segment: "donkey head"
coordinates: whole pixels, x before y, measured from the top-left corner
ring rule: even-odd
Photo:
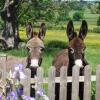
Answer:
[[[68,48],[69,56],[69,63],[73,65],[78,65],[76,66],[83,67],[85,65],[84,56],[86,46],[85,46],[84,42],[85,36],[86,38],[88,28],[87,23],[84,19],[82,22],[82,23],[79,33],[79,35],[77,35],[77,34],[74,30],[73,22],[71,21],[70,20],[67,26],[67,35],[69,39],[69,44]]]
[[[29,66],[32,67],[37,67],[41,65],[42,61],[42,55],[44,48],[44,44],[42,40],[41,41],[41,37],[43,40],[43,36],[41,32],[41,34],[39,34],[35,32],[34,33],[33,38],[28,41],[26,47],[27,45],[28,53],[28,68]],[[44,29],[40,27],[42,31]]]

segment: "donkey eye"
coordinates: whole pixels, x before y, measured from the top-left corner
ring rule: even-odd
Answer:
[[[41,48],[41,51],[44,51],[44,48]]]
[[[82,49],[82,53],[84,53],[84,52],[86,48],[86,47]]]
[[[43,50],[44,52],[44,48],[40,48],[39,50],[40,54]]]
[[[32,48],[27,48],[28,52],[31,52],[32,50]]]
[[[70,52],[73,54],[74,53],[74,49],[72,48],[70,48]]]

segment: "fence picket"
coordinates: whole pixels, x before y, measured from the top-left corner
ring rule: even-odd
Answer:
[[[49,70],[48,79],[48,94],[49,100],[55,100],[55,67],[51,67]]]
[[[24,80],[23,81],[24,90],[24,94],[27,96],[30,96],[30,85],[31,81],[30,83],[31,72],[30,69],[25,69],[25,73],[27,76],[28,77]]]
[[[43,90],[43,69],[44,68],[40,67],[37,69],[37,78],[36,76],[37,80],[35,85],[36,89],[36,92],[38,91]],[[36,100],[38,100],[38,97],[37,92],[36,95]]]
[[[89,65],[88,64],[85,68],[84,75],[84,100],[91,100],[91,69]]]
[[[7,73],[6,69],[7,67],[7,62],[6,64],[7,60],[7,55],[3,54],[1,55],[0,56],[0,64],[1,66],[0,67],[3,67],[1,68],[2,70],[2,80],[5,81],[5,80],[7,76],[6,77]],[[4,62],[6,63],[3,63]]]
[[[66,100],[67,94],[67,82],[66,84],[67,78],[67,68],[68,67],[64,66],[61,68],[60,75],[60,100]]]
[[[98,65],[96,71],[96,100],[100,100],[100,65]]]
[[[73,71],[72,78],[72,100],[78,100],[78,96],[79,88],[79,67],[78,66],[74,66],[73,69],[72,73]]]

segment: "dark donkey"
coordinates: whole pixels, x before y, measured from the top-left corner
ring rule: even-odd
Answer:
[[[45,39],[42,37],[44,37],[42,33],[40,34],[35,32],[32,34],[34,34],[32,38],[28,41],[26,46],[28,51],[27,63],[27,67],[31,69],[31,77],[35,77],[33,76],[37,74],[36,73],[37,67],[41,66],[42,60],[42,55],[44,48],[44,44],[42,40]],[[34,94],[35,90],[33,88],[31,91],[31,96],[34,96],[35,92]],[[44,29],[44,27],[40,27],[42,31],[40,32],[45,32]]]
[[[71,21],[70,20],[67,26],[67,30],[66,32],[69,39],[69,42],[68,49],[63,50],[59,53],[56,56],[53,61],[52,65],[56,67],[56,76],[59,76],[60,74],[60,69],[63,65],[64,66],[68,67],[68,76],[71,76],[72,74],[72,69],[74,65],[78,65],[76,66],[80,67],[80,75],[84,75],[84,67],[89,64],[87,62],[85,59],[85,49],[86,47],[84,43],[84,38],[86,37],[88,28],[87,23],[84,19],[82,22],[82,23],[79,34],[78,36],[77,34],[74,30],[73,22]],[[71,93],[72,83],[68,83],[67,88],[67,100],[71,100]],[[83,91],[84,91],[83,89],[84,83],[81,82],[79,85],[79,94],[80,100],[83,100]],[[56,96],[55,100],[59,100],[59,83],[56,83],[56,90],[55,92]]]

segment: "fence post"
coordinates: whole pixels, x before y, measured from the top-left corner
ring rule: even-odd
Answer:
[[[2,79],[5,83],[5,80],[7,76],[6,77],[7,73],[6,69],[7,65],[7,55],[5,54],[0,54],[0,64],[1,66],[0,67],[3,67],[1,68],[2,72]]]
[[[35,86],[36,86],[36,92],[38,91],[43,90],[43,69],[44,68],[41,67],[37,68],[37,73],[36,78],[37,78]],[[38,100],[38,97],[37,93],[34,94],[36,94],[36,100]]]
[[[98,65],[96,71],[96,100],[100,100],[100,65]]]
[[[24,88],[24,95],[29,96],[30,96],[30,90],[31,78],[30,80],[31,76],[31,72],[30,69],[25,69],[25,75],[27,75],[26,79],[22,80]]]
[[[49,70],[48,79],[48,92],[49,100],[55,100],[55,67],[51,67]]]
[[[72,75],[72,100],[78,100],[79,86],[79,67],[75,65],[73,68]]]
[[[67,66],[63,66],[60,71],[60,95],[59,93],[60,97],[60,100],[66,100],[67,94]]]
[[[91,69],[89,65],[87,65],[86,67],[85,65],[84,78],[84,100],[91,100]]]

